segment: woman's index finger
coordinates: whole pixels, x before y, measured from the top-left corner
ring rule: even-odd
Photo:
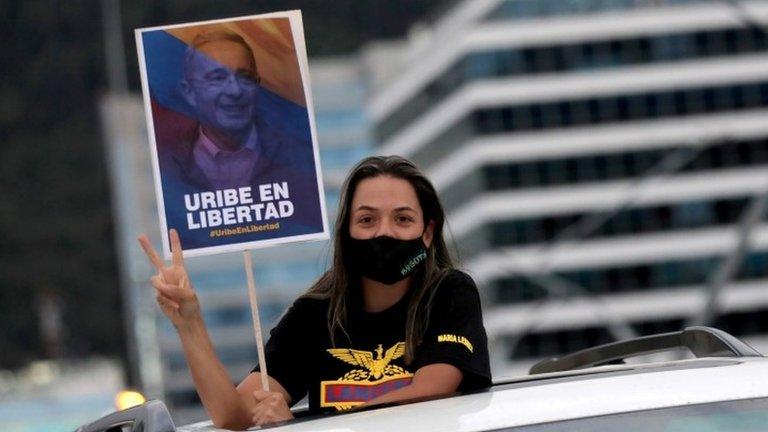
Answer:
[[[178,233],[175,229],[170,229],[169,232],[171,246],[172,264],[177,265],[183,266],[183,257],[181,244],[180,239]]]
[[[164,263],[152,245],[149,239],[146,235],[143,234],[138,237],[138,240],[142,248],[154,267],[159,271],[164,268]]]

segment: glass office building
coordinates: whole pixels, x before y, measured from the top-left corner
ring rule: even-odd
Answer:
[[[761,212],[768,181],[768,33],[755,23],[768,22],[768,3],[763,1],[719,2],[704,1],[578,0],[479,0],[461,2],[411,45],[407,65],[374,95],[368,107],[379,146],[375,152],[401,154],[415,160],[435,182],[449,214],[449,228],[464,265],[481,287],[495,375],[522,373],[536,360],[624,337],[678,329],[692,323],[707,322],[744,337],[762,351],[768,348],[768,290],[768,229]]]
[[[177,424],[185,424],[207,418],[193,385],[175,330],[155,305],[154,292],[148,281],[153,271],[135,239],[141,232],[148,233],[159,250],[159,227],[142,103],[138,96],[122,97],[110,96],[102,104],[103,120],[110,159],[121,277],[129,324],[130,370],[149,397],[162,398],[168,406]],[[336,58],[310,61],[310,68],[321,160],[329,221],[333,224],[341,184],[349,167],[369,152],[371,147],[368,122],[363,109],[367,91],[363,71],[355,59]],[[257,356],[242,255],[233,253],[187,259],[186,264],[202,305],[205,320],[218,354],[234,381],[239,382],[256,364]],[[253,251],[254,270],[265,337],[287,306],[316,279],[325,268],[329,257],[328,241],[286,245]]]

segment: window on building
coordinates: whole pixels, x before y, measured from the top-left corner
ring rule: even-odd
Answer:
[[[672,147],[664,150],[655,149],[600,155],[594,155],[535,161],[511,162],[487,165],[482,170],[488,190],[514,189],[628,179],[643,176],[655,168],[669,155],[682,147]],[[758,166],[768,163],[768,139],[757,139],[748,141],[734,142],[726,142],[710,145],[699,151],[689,163],[679,168],[677,172],[695,172],[739,167]]]
[[[765,51],[768,47],[765,35],[758,30],[749,28],[726,29],[628,37],[609,41],[585,41],[578,43],[568,43],[537,47],[501,48],[469,53],[457,61],[410,99],[384,119],[376,128],[377,140],[382,142],[437,105],[464,85],[477,80],[508,76],[612,68],[620,66],[662,62],[670,62],[724,55],[734,55]],[[641,105],[635,106],[627,100],[617,100],[618,110],[610,109],[599,117],[609,122],[615,115],[621,120],[659,116],[666,109],[671,109],[679,114],[683,112],[711,112],[716,109],[731,109],[732,102],[726,98],[718,101],[716,95],[696,95],[696,103],[684,103],[679,98],[688,98],[688,93],[672,95],[674,106],[656,106],[653,102],[643,101]],[[524,10],[539,10],[541,0],[514,1],[510,3]],[[765,97],[743,102],[740,106],[746,107],[767,105]],[[562,0],[552,0],[551,7],[568,3]],[[570,125],[570,117],[563,116],[561,125]],[[527,125],[536,124],[536,120],[521,123]],[[502,130],[510,130],[518,127],[508,127]],[[744,95],[757,95],[754,91]],[[549,125],[544,117],[545,128]]]
[[[572,296],[585,294],[604,295],[620,293],[705,285],[722,262],[722,257],[704,257],[684,260],[600,268],[572,270],[555,273],[555,277],[560,278],[575,285],[578,291],[571,292]],[[528,302],[547,298],[550,294],[541,281],[522,274],[497,279],[491,284],[490,291],[495,302],[504,304]],[[768,251],[755,251],[745,257],[739,270],[732,280],[743,281],[768,277]]]

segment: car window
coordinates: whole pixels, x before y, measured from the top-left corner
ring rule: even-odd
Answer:
[[[617,431],[630,432],[764,432],[768,423],[768,398],[761,398],[735,401],[729,401],[632,412],[557,422],[505,429],[511,432],[613,432]]]

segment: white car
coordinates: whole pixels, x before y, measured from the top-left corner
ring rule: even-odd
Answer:
[[[683,331],[650,336],[607,344],[536,364],[528,376],[496,382],[490,388],[471,393],[336,414],[308,416],[296,411],[296,419],[283,423],[254,428],[277,432],[316,431],[456,431],[463,432],[496,431],[545,432],[560,431],[705,432],[720,431],[739,432],[768,431],[768,359],[740,340],[722,331],[706,327],[692,327]],[[77,432],[121,431],[168,432],[221,432],[208,421],[175,428],[162,401],[151,401],[143,405],[115,413],[80,428]],[[624,365],[624,359],[661,351],[682,349],[690,351],[695,358],[681,360]]]

